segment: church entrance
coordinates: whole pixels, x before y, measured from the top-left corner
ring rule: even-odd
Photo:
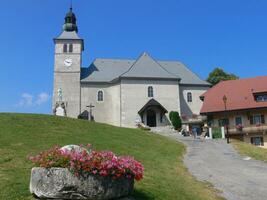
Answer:
[[[154,127],[167,125],[168,124],[164,121],[164,117],[167,112],[168,112],[159,102],[154,99],[150,99],[141,109],[138,113],[140,116],[143,124],[148,126],[150,127]]]
[[[157,126],[156,119],[156,112],[153,110],[148,110],[147,113],[147,126],[152,127],[156,127]]]

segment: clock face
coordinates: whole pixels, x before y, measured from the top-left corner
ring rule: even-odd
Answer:
[[[71,67],[72,63],[72,59],[65,59],[64,64],[66,67]]]

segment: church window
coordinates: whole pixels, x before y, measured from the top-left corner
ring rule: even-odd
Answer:
[[[103,91],[98,91],[97,100],[100,102],[104,101],[104,96]]]
[[[73,51],[73,44],[70,44],[69,47],[69,52],[72,53]]]
[[[151,97],[149,98],[154,97],[153,91],[153,87],[151,86],[149,86],[148,89],[148,97]]]
[[[66,53],[67,53],[67,44],[64,44],[63,47],[63,52]]]
[[[192,102],[192,94],[193,93],[189,92],[187,94],[187,102]]]

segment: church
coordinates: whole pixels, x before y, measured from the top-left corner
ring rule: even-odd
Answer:
[[[82,54],[85,44],[83,39],[79,37],[75,14],[70,7],[70,11],[66,15],[62,33],[58,37],[54,39],[55,49],[54,81],[53,98],[53,111],[55,115],[65,116],[73,118],[88,118],[98,122],[124,127],[136,127],[136,123],[143,123],[149,127],[165,126],[170,124],[168,113],[172,111],[178,111],[183,118],[191,119],[194,116],[198,116],[203,103],[199,97],[210,88],[210,84],[200,78],[182,63],[177,61],[162,61],[154,58],[145,52],[135,59],[110,59],[98,58],[88,67],[82,67]]]

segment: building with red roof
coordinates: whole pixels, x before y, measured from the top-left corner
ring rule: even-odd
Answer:
[[[223,81],[211,88],[200,97],[203,101],[203,105],[200,112],[208,117],[208,125],[214,128],[217,127],[227,126],[229,130],[229,137],[237,137],[247,142],[260,146],[267,146],[267,126],[265,120],[267,116],[267,75],[258,77],[236,80]]]

